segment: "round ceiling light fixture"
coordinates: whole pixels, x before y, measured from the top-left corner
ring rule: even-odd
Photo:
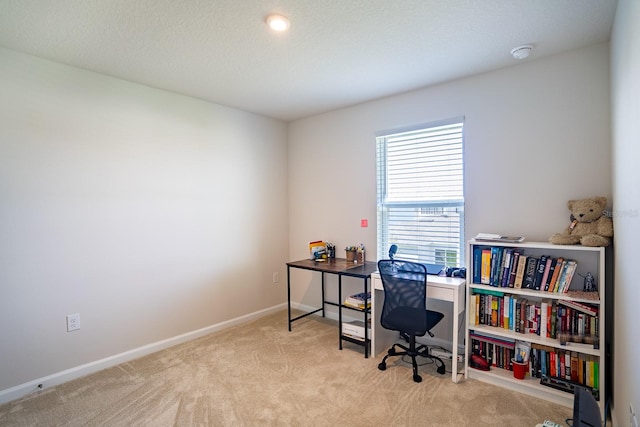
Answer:
[[[290,26],[290,22],[288,18],[282,15],[272,14],[267,17],[266,20],[267,25],[273,30],[279,32],[288,30]]]
[[[523,45],[515,48],[511,50],[511,54],[514,58],[519,60],[527,58],[530,54],[534,46],[530,45]]]

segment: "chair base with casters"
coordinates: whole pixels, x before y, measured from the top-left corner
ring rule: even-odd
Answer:
[[[415,339],[415,337],[404,337],[409,339],[409,347],[398,343],[393,344],[383,359],[378,365],[378,369],[383,371],[386,370],[386,361],[391,356],[410,356],[412,360],[413,372],[413,380],[418,383],[422,382],[422,378],[418,373],[418,368],[417,357],[424,357],[433,360],[437,366],[437,373],[443,375],[445,374],[445,367],[444,363],[440,358],[429,353],[428,347],[425,345],[421,345],[417,346]],[[398,347],[404,351],[397,351],[395,347]]]

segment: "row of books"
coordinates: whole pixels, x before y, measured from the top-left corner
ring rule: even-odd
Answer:
[[[588,355],[574,351],[563,350],[536,344],[532,344],[530,359],[530,372],[532,377],[541,378],[544,376],[562,379],[574,382],[595,390],[599,390],[599,360],[597,356],[592,355]]]
[[[530,377],[535,378],[550,377],[574,382],[596,390],[599,388],[599,360],[597,356],[588,355],[574,351],[564,350],[537,344],[532,344],[528,360],[528,372]],[[504,339],[482,334],[470,333],[471,353],[481,355],[488,363],[490,367],[513,371],[513,359],[515,351],[515,341]]]
[[[471,343],[471,350],[472,354],[477,354],[482,356],[488,363],[490,367],[495,367],[509,370],[513,370],[512,360],[515,355],[515,340],[510,340],[472,332],[469,335]]]
[[[486,291],[482,289],[474,289],[475,293],[470,296],[469,311],[469,322],[471,326],[484,325],[506,329],[519,333],[529,333],[554,339],[559,338],[559,334],[563,334],[563,341],[578,341],[592,343],[598,343],[599,329],[599,307],[596,305],[564,300],[548,300],[535,301],[516,295],[512,295],[495,291]],[[590,337],[592,338],[579,340],[573,337]]]
[[[355,308],[360,309],[370,308],[371,304],[371,292],[366,293],[362,292],[348,296],[344,301],[344,305]]]
[[[541,290],[549,292],[566,293],[569,289],[577,267],[577,261],[548,255],[534,256],[525,254],[521,248],[486,246],[473,246],[473,283],[486,284],[494,287],[511,288],[521,288],[535,290]]]

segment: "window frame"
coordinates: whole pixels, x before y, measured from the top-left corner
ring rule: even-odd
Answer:
[[[465,260],[464,177],[464,117],[456,117],[450,119],[380,132],[376,133],[377,236],[378,259],[388,258],[388,251],[390,244],[397,243],[391,241],[388,218],[390,209],[416,209],[416,218],[426,219],[430,216],[437,217],[438,215],[446,217],[447,213],[459,216],[457,231],[458,240],[452,245],[445,242],[449,237],[437,241],[431,249],[417,248],[403,253],[401,246],[397,257],[401,258],[456,267],[464,266]],[[415,198],[411,200],[392,200],[388,197],[389,189],[388,162],[387,156],[388,140],[408,134],[426,135],[440,128],[451,127],[455,128],[456,124],[459,128],[460,137],[459,146],[450,149],[461,154],[460,164],[454,167],[456,175],[461,174],[461,189],[454,193],[460,193],[459,197],[452,193],[452,197],[427,200]],[[457,251],[455,266],[451,264],[451,254],[453,250]],[[433,256],[425,256],[426,251],[430,253],[433,248]],[[383,154],[385,159],[380,159]],[[395,223],[401,224],[402,220]]]

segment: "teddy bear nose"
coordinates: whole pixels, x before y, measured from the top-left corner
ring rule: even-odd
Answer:
[[[583,217],[585,215],[583,214],[579,214],[579,217]]]

